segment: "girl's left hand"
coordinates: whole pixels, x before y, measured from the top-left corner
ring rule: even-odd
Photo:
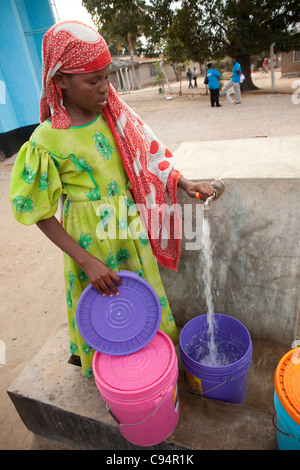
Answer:
[[[178,187],[185,191],[191,198],[199,197],[200,199],[205,201],[207,198],[213,195],[215,191],[212,185],[208,182],[202,182],[196,183],[183,177],[181,177],[178,182]],[[199,196],[196,196],[198,192]]]
[[[213,195],[215,190],[214,189],[212,185],[208,182],[200,182],[198,183],[193,183],[186,188],[186,193],[192,198],[198,197],[197,196],[197,192],[200,196],[201,197],[198,196],[200,199],[205,201],[207,198]]]

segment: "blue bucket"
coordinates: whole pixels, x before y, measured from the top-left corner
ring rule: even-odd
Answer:
[[[287,412],[281,403],[275,390],[274,395],[274,401],[277,418],[275,426],[276,428],[277,442],[279,450],[300,450],[300,427],[291,417]]]
[[[218,314],[214,314],[214,338],[217,349],[217,356],[222,358],[224,365],[206,365],[204,362],[207,354],[209,337],[208,330],[208,322],[207,315],[202,315],[194,318],[187,323],[183,328],[180,334],[179,343],[179,349],[182,362],[185,368],[187,384],[190,390],[206,397],[232,403],[242,404],[246,398],[248,371],[252,360],[252,344],[250,335],[246,327],[239,321],[227,315]]]
[[[276,368],[274,376],[275,389],[274,396],[275,414],[277,414],[276,425],[273,417],[273,423],[277,431],[277,442],[280,450],[300,450],[300,348],[295,348],[285,354],[281,359]]]

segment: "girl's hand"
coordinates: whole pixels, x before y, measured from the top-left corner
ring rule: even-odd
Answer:
[[[191,198],[195,198],[196,197],[201,199],[205,201],[206,199],[214,194],[214,189],[210,183],[206,182],[198,182],[200,183],[194,183],[192,184],[187,188],[186,192]],[[199,195],[201,196],[199,198],[198,194]]]
[[[213,195],[215,190],[214,189],[212,185],[208,182],[202,182],[196,183],[192,181],[186,179],[182,177],[179,181],[178,183],[178,187],[182,189],[192,198],[198,197],[197,193],[201,195],[200,199],[205,201],[207,198]]]
[[[120,277],[103,263],[92,255],[88,256],[88,262],[86,262],[84,268],[82,268],[88,277],[90,281],[93,286],[102,296],[107,295],[112,298],[113,294],[119,295],[117,286],[121,286],[122,282]]]
[[[57,246],[63,251],[73,258],[76,263],[81,267],[88,277],[94,288],[102,295],[108,294],[107,295],[112,296],[113,294],[118,295],[118,291],[117,286],[120,286],[122,282],[120,277],[110,269],[102,262],[90,254],[76,242],[69,235],[58,221],[54,215],[48,219],[41,220],[37,222],[37,225],[44,234]]]

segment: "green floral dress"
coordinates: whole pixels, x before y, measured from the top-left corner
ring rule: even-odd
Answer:
[[[15,218],[24,225],[30,225],[42,219],[49,218],[57,213],[59,198],[63,193],[66,197],[63,209],[63,226],[73,239],[86,250],[101,260],[114,271],[127,270],[137,273],[151,284],[159,296],[162,309],[162,318],[160,329],[169,335],[175,344],[178,340],[178,333],[146,232],[142,224],[129,189],[129,182],[112,134],[103,116],[99,115],[94,121],[87,125],[62,129],[52,129],[50,121],[46,121],[35,130],[29,141],[22,146],[13,169],[10,192],[10,198]],[[78,331],[76,323],[76,308],[80,295],[89,282],[85,273],[70,256],[64,253],[64,270],[71,353],[80,356],[84,375],[93,376],[92,367],[93,351],[83,340]]]

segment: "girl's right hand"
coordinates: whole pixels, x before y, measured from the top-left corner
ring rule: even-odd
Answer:
[[[117,286],[121,286],[122,281],[118,274],[113,271],[109,268],[102,262],[93,256],[91,254],[89,257],[88,263],[86,263],[83,269],[90,281],[93,286],[102,296],[107,295],[112,298],[113,294],[119,295],[119,292]]]

